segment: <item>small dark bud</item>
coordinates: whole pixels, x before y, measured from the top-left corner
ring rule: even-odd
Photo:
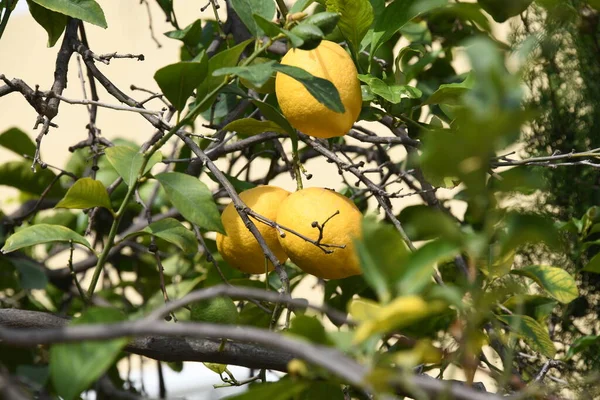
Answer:
[[[92,165],[92,170],[94,171],[98,171],[100,169],[99,166],[95,165],[93,167]]]
[[[158,248],[156,244],[150,244],[148,248],[149,252],[154,253],[158,251]]]
[[[41,164],[40,162],[40,167],[41,169],[45,169],[47,168],[47,164],[43,162]]]
[[[313,221],[311,224],[312,227],[315,228],[318,226],[318,222],[317,221]]]

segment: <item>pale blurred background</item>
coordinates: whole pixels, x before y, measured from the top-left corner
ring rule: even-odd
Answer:
[[[109,27],[105,30],[86,23],[86,29],[91,49],[97,54],[114,53],[144,54],[144,62],[128,59],[113,59],[109,65],[97,64],[103,73],[124,92],[137,99],[143,99],[145,95],[129,90],[131,84],[158,92],[158,87],[153,79],[155,71],[164,66],[178,61],[180,42],[165,37],[162,33],[173,30],[154,1],[150,1],[153,29],[161,48],[151,39],[147,8],[137,0],[100,1]],[[31,86],[39,84],[41,90],[48,90],[53,82],[54,63],[62,38],[51,48],[47,48],[47,34],[29,15],[26,0],[20,0],[0,43],[0,73],[10,79],[20,78]],[[49,164],[63,167],[70,154],[67,147],[87,137],[88,114],[85,106],[61,103],[59,115],[53,121],[60,127],[52,130],[42,141],[42,160]],[[185,363],[184,370],[179,374],[164,366],[168,398],[184,397],[188,399],[208,400],[221,398],[239,389],[212,389],[212,384],[221,383],[217,375],[198,363]],[[98,108],[97,126],[107,139],[125,138],[141,144],[154,132],[152,126],[138,114]],[[13,126],[20,128],[34,138],[38,134],[33,129],[37,114],[19,93],[14,93],[0,98],[0,133]],[[326,186],[338,189],[342,187],[336,167],[321,160],[312,160],[305,166],[314,177],[304,186]],[[214,19],[212,8],[200,11],[207,1],[175,1],[175,11],[182,28],[199,18]],[[139,383],[142,375],[148,395],[158,397],[157,362],[147,359],[142,369],[136,361],[131,376]],[[62,96],[73,99],[83,99],[82,89],[78,74],[77,56],[73,56],[70,63],[68,85]],[[323,296],[313,288],[315,281],[307,279],[294,293],[318,303]],[[18,193],[14,190],[0,185],[0,209],[8,213],[16,206],[11,199]],[[272,182],[289,190],[295,190],[295,182],[287,175],[282,175]],[[509,23],[493,26],[499,39],[506,39]],[[405,205],[418,202],[417,196],[395,201],[396,213]],[[0,162],[16,160],[17,156],[0,147]],[[456,68],[461,72],[469,69],[462,54],[457,54]],[[100,101],[115,104],[119,103],[108,95],[98,84]],[[232,367],[233,374],[239,379],[247,378],[248,370]],[[155,100],[147,105],[148,109],[159,110],[163,104]],[[447,378],[463,379],[461,371],[446,373]],[[390,134],[372,123],[369,127],[384,135]],[[475,379],[485,381],[488,390],[494,390],[483,374]],[[457,202],[455,212],[462,214],[462,204]],[[219,11],[222,21],[226,18],[224,7]],[[204,182],[214,187],[214,183],[208,179]]]

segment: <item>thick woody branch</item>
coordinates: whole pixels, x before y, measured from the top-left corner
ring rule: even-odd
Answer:
[[[328,370],[353,386],[371,390],[366,380],[368,369],[334,349],[291,338],[271,331],[250,327],[240,327],[202,323],[167,323],[148,319],[107,325],[82,325],[65,327],[68,321],[52,315],[33,311],[2,309],[0,313],[0,341],[7,345],[31,347],[35,345],[107,339],[128,336],[138,337],[132,340],[124,350],[166,361],[204,361],[238,365],[256,368],[263,368],[286,371],[289,360],[299,358]],[[431,398],[449,398],[459,400],[488,400],[509,399],[515,397],[503,397],[487,392],[477,391],[461,383],[437,380],[425,375],[416,375],[394,384],[398,394],[408,395],[416,390],[426,394]],[[222,352],[217,350],[222,337],[235,342],[227,342]]]

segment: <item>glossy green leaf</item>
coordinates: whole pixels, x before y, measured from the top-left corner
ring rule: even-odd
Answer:
[[[561,303],[569,303],[579,296],[578,288],[574,279],[568,272],[561,268],[541,265],[533,265],[513,270],[510,272],[513,274],[527,277],[533,280],[543,288],[553,297]]]
[[[251,65],[247,66],[229,67],[220,68],[213,72],[213,76],[217,76],[234,75],[247,80],[258,87],[263,86],[272,76],[275,71],[271,68],[275,62],[271,60],[264,63]]]
[[[30,0],[41,6],[52,11],[66,15],[104,28],[108,28],[103,10],[97,2],[93,0]]]
[[[441,104],[460,105],[463,95],[467,92],[472,89],[474,82],[474,77],[470,72],[462,83],[443,84],[425,101],[424,105],[435,104]]]
[[[397,231],[390,225],[377,221],[373,218],[364,218],[362,226],[362,239],[355,241],[355,247],[359,257],[365,280],[377,294],[381,302],[387,302],[393,297],[395,285],[400,276],[408,258],[409,250]]]
[[[374,55],[381,45],[388,40],[409,21],[423,13],[447,4],[447,0],[424,1],[420,0],[396,0],[388,5],[375,22],[373,32],[371,39],[371,47],[370,54]]]
[[[65,29],[67,21],[67,16],[61,13],[55,12],[43,7],[31,0],[27,0],[30,13],[39,25],[45,29],[48,35],[47,47],[53,47],[62,34]]]
[[[360,80],[368,85],[372,92],[380,96],[387,101],[393,104],[398,104],[404,98],[409,98],[413,99],[422,97],[422,92],[418,89],[414,87],[406,85],[388,84],[380,79],[371,75],[359,75]]]
[[[131,234],[126,237],[129,237],[141,234],[149,234],[166,241],[176,246],[186,254],[195,253],[197,250],[197,242],[194,234],[180,222],[173,218],[165,218],[152,223],[142,230]]]
[[[112,210],[110,198],[108,193],[102,182],[86,177],[77,180],[68,190],[66,194],[54,208],[81,209],[87,209],[97,207],[103,207],[109,210]]]
[[[202,55],[197,59],[200,61],[186,61],[180,62],[166,66],[156,71],[154,78],[166,97],[178,111],[182,111],[193,92],[200,83],[206,80],[208,68],[208,59]]]
[[[345,112],[344,106],[341,101],[337,88],[328,80],[314,76],[308,72],[300,68],[292,66],[280,64],[275,64],[273,68],[280,72],[289,76],[299,81],[318,102],[324,105],[333,111],[339,113]]]
[[[249,135],[247,136],[256,135],[265,132],[275,132],[283,134],[287,132],[276,123],[268,120],[262,121],[252,118],[243,118],[234,121],[228,124],[221,129],[225,131],[236,132],[242,135]]]
[[[579,353],[593,346],[597,346],[600,342],[600,336],[592,335],[586,335],[588,336],[577,337],[572,343],[567,352],[565,356],[566,360],[570,360],[574,356]]]
[[[600,253],[598,253],[586,264],[582,271],[586,272],[597,273],[595,274],[600,274]]]
[[[429,283],[432,281],[433,274],[438,263],[449,261],[460,254],[461,249],[460,245],[455,242],[450,242],[443,240],[438,240],[428,243],[421,247],[411,254],[409,258],[402,267],[403,272],[401,278],[397,284],[398,292],[404,295],[418,293]]]
[[[181,214],[189,221],[204,229],[225,233],[221,221],[219,212],[212,196],[211,192],[206,185],[198,179],[189,175],[175,172],[166,172],[155,176],[163,187],[169,199]]]
[[[357,54],[362,40],[373,23],[374,17],[373,8],[369,0],[326,0],[325,3],[327,11],[338,13],[340,14],[340,18],[337,24],[343,36],[353,49],[354,54]]]
[[[50,350],[50,372],[53,385],[59,395],[66,400],[71,400],[75,399],[105,372],[115,361],[118,355],[127,343],[128,338],[119,338],[106,341],[86,341],[74,343],[57,344],[52,346]],[[70,323],[71,326],[94,324],[103,324],[119,322],[125,319],[123,314],[118,310],[110,308],[89,308],[81,316]]]
[[[21,229],[9,236],[0,252],[4,254],[23,248],[45,243],[58,242],[67,242],[72,241],[93,250],[90,244],[85,238],[73,231],[63,226],[44,224],[38,224]]]
[[[496,318],[510,326],[511,330],[526,342],[533,350],[538,351],[545,356],[553,359],[556,353],[556,349],[552,341],[546,328],[529,316],[520,315],[516,315],[498,315]]]
[[[39,196],[46,190],[56,177],[55,173],[49,169],[43,169],[37,168],[36,172],[31,171],[31,161],[12,161],[8,162],[0,163],[0,186],[4,185],[12,187],[24,192]],[[55,182],[53,186],[46,195],[46,198],[59,198],[63,196],[66,191],[61,187],[59,182]]]
[[[284,129],[284,131],[291,135],[296,135],[296,131],[282,114],[274,107],[268,103],[257,100],[252,100],[252,102],[269,121],[271,121],[279,126]]]
[[[257,14],[267,20],[271,20],[275,13],[275,4],[273,0],[231,0],[231,4],[233,8],[253,36],[258,37],[264,35],[264,32],[252,16]]]
[[[229,49],[221,51],[210,58],[208,62],[208,69],[206,75],[206,79],[204,79],[197,89],[197,101],[201,101],[210,93],[214,90],[224,81],[224,77],[213,76],[213,72],[221,68],[236,66],[241,55],[252,39],[249,39]],[[200,111],[206,110],[210,108],[212,102],[205,102],[207,103]]]
[[[139,172],[143,162],[144,155],[135,148],[125,145],[120,145],[106,148],[105,153],[110,164],[114,167],[118,174],[122,177],[124,181],[129,187],[137,181],[138,173]],[[142,176],[149,172],[154,165],[162,160],[162,154],[159,152],[155,152],[150,158],[147,163]]]
[[[253,17],[257,26],[268,36],[272,38],[285,31],[276,24],[269,19],[264,18],[260,15],[254,14]]]
[[[202,36],[202,21],[203,20],[199,19],[188,25],[185,29],[179,30],[170,31],[163,34],[170,38],[182,41],[185,44],[189,46],[195,46],[199,43]]]
[[[293,14],[293,13],[300,12],[304,11],[309,5],[315,1],[316,0],[298,0],[294,2],[289,10],[289,12]]]
[[[21,156],[26,155],[33,156],[36,150],[36,146],[26,133],[19,129],[15,127],[13,127],[0,134],[0,146],[1,146]]]

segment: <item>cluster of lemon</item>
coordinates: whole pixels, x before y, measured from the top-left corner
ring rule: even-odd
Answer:
[[[289,259],[304,271],[324,279],[340,279],[361,273],[353,242],[361,233],[361,213],[352,201],[338,193],[324,188],[308,188],[292,193],[275,186],[260,186],[240,193],[240,198],[250,209],[271,221],[276,222],[276,227],[252,218],[268,246],[281,263]],[[354,63],[346,51],[336,43],[324,40],[313,50],[291,49],[282,59],[281,63],[299,67],[318,77],[331,81],[337,89],[345,109],[345,113],[336,113],[317,101],[299,81],[278,72],[275,83],[276,95],[283,114],[296,129],[315,137],[326,138],[346,135],[358,117],[362,104],[361,91]],[[259,274],[273,269],[272,263],[266,260],[262,248],[239,216],[233,204],[228,204],[222,215],[222,221],[227,235],[217,234],[217,247],[226,262],[246,273]]]

